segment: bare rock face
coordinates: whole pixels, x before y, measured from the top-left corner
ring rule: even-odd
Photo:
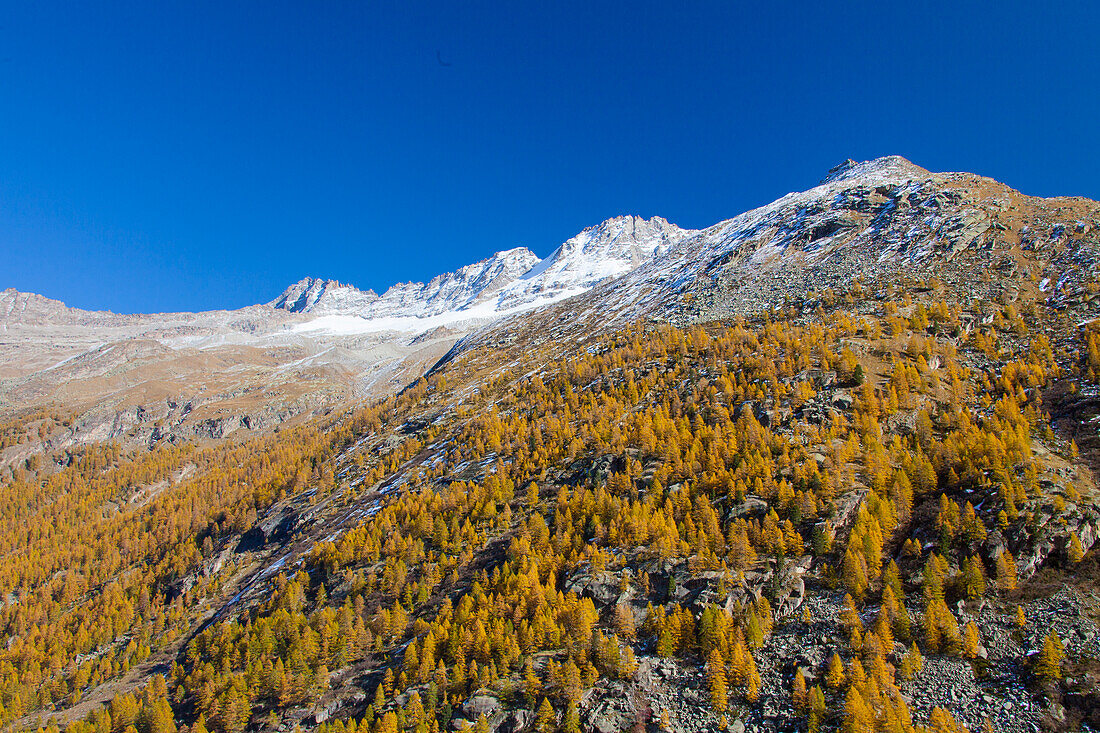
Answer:
[[[344,286],[333,280],[323,280],[311,277],[307,277],[289,287],[277,298],[269,304],[274,308],[296,313],[308,312],[316,307],[328,294],[344,289],[348,290],[348,296],[353,297],[357,294],[363,297],[368,303],[371,293],[359,291],[351,286]],[[330,296],[334,299],[340,296]]]
[[[490,726],[494,733],[518,733],[529,730],[533,727],[534,717],[530,711],[522,709],[505,712],[499,716],[500,720],[495,723],[491,722]]]
[[[479,716],[484,715],[490,719],[501,707],[499,700],[491,695],[478,694],[470,697],[463,705],[463,711],[468,719],[477,720]]]
[[[587,696],[579,709],[584,729],[601,733],[617,733],[631,728],[638,719],[638,711],[630,699],[628,683],[604,681]]]
[[[574,592],[581,596],[590,598],[596,603],[606,607],[621,602],[625,594],[621,593],[619,577],[617,573],[605,572],[590,573],[586,572],[578,572],[571,577],[566,586],[567,590]]]
[[[1086,553],[1100,539],[1100,520],[1094,508],[1069,505],[1065,513],[1057,517],[1051,511],[1039,511],[1032,532],[1010,538],[1008,544],[1016,559],[1019,578],[1028,579],[1050,558],[1060,559],[1066,557],[1070,535],[1076,535]]]

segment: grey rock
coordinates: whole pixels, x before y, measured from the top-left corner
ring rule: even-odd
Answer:
[[[493,716],[500,707],[500,703],[498,699],[489,695],[478,694],[470,697],[463,705],[463,712],[470,718],[476,720],[480,715],[484,715],[488,718]]]

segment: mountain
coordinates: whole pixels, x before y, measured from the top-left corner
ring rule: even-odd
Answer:
[[[973,173],[932,173],[896,156],[834,167],[818,185],[701,230],[683,230],[659,218],[618,217],[579,233],[542,261],[526,249],[513,249],[424,283],[398,284],[381,294],[307,277],[267,305],[195,314],[122,315],[82,311],[34,294],[0,293],[0,723],[14,730],[134,733],[529,731],[1063,731],[1100,728],[1100,434],[1100,203],[1080,198],[1035,198]]]
[[[356,314],[365,318],[390,317],[424,318],[444,312],[467,308],[481,296],[490,294],[521,276],[540,260],[525,247],[496,253],[490,258],[433,278],[429,283],[401,283],[395,285],[379,296],[370,291],[364,292],[338,283],[307,278],[293,285],[269,305],[291,311],[318,314]]]
[[[627,273],[643,263],[667,253],[676,244],[696,232],[683,230],[659,217],[648,219],[630,216],[612,218],[569,239],[543,261],[524,247],[496,253],[493,257],[433,278],[429,283],[398,283],[379,296],[331,281],[307,278],[291,286],[269,305],[292,312],[345,317],[322,322],[333,330],[364,332],[388,330],[419,330],[441,325],[468,324],[493,320],[503,315],[536,308],[581,293],[599,282]]]
[[[561,246],[543,262],[525,247],[508,250],[423,283],[398,283],[380,295],[330,280],[304,278],[269,303],[233,311],[132,315],[82,311],[41,296],[6,290],[0,296],[0,410],[17,411],[28,406],[59,405],[75,414],[67,435],[56,438],[64,444],[115,438],[151,443],[166,439],[224,436],[241,429],[261,430],[368,396],[390,394],[425,372],[466,333],[506,315],[522,312],[573,296],[656,255],[689,234],[660,218],[620,217],[586,230]]]
[[[992,180],[965,173],[933,174],[895,155],[859,164],[851,160],[833,169],[818,187],[785,196],[766,206],[745,213],[688,237],[664,257],[648,262],[611,287],[629,300],[654,302],[654,292],[659,293],[660,308],[677,308],[684,293],[692,293],[694,319],[753,312],[765,307],[778,307],[832,287],[845,287],[857,278],[868,282],[901,273],[914,277],[940,276],[952,286],[995,297],[1006,281],[984,284],[977,275],[988,267],[1014,268],[1017,282],[1024,262],[1059,281],[1068,273],[1069,280],[1080,287],[1084,275],[1069,259],[1032,254],[1045,249],[1049,253],[1094,231],[1100,212],[1095,201],[1066,198],[1045,200],[1026,196]]]
[[[345,285],[333,280],[323,280],[311,277],[306,277],[289,287],[277,298],[268,304],[273,308],[295,313],[313,312],[317,310],[339,310],[360,307],[377,298],[373,291],[362,292],[353,286]]]
[[[69,441],[111,436],[148,442],[175,436],[221,435],[247,424],[267,427],[365,397],[393,393],[444,357],[479,345],[515,341],[514,328],[527,329],[534,339],[568,345],[572,337],[649,318],[683,324],[758,312],[764,307],[811,309],[822,294],[860,279],[866,288],[895,275],[937,281],[961,299],[1012,299],[1043,282],[1054,283],[1053,299],[1084,290],[1088,275],[1070,245],[1093,238],[1100,217],[1095,201],[1028,197],[990,179],[964,173],[932,173],[896,156],[859,163],[848,161],[830,171],[818,185],[701,230],[684,230],[660,218],[617,217],[580,232],[542,261],[526,248],[511,249],[424,283],[398,283],[380,295],[330,280],[304,278],[268,304],[233,311],[125,316],[82,311],[36,296],[7,291],[0,297],[0,409],[63,403],[77,415]],[[186,418],[168,405],[193,405]]]
[[[850,288],[852,284],[885,298],[884,285],[899,279],[934,282],[938,291],[961,301],[973,317],[985,301],[1010,303],[1032,294],[1064,307],[1094,308],[1098,298],[1090,291],[1100,219],[1100,203],[1083,198],[1067,197],[1044,199],[1025,195],[991,179],[968,173],[932,173],[896,155],[860,163],[848,161],[833,169],[820,184],[688,235],[662,253],[619,277],[600,282],[574,300],[542,310],[522,319],[504,319],[468,336],[463,343],[467,348],[515,338],[508,331],[519,328],[537,341],[568,343],[575,334],[622,326],[642,317],[684,325],[758,313],[768,309],[811,311],[832,293]]]

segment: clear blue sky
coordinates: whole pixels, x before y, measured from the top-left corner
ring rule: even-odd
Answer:
[[[127,312],[234,307],[268,300],[305,274],[328,277],[379,290],[398,280],[424,279],[513,246],[526,245],[542,256],[584,227],[618,214],[661,215],[685,227],[703,227],[816,182],[839,161],[899,153],[930,169],[978,171],[1032,194],[1100,196],[1100,55],[1096,43],[1100,3],[726,3],[671,10],[646,3],[312,2],[138,2],[128,3],[0,2],[0,286],[45,294],[79,307]]]

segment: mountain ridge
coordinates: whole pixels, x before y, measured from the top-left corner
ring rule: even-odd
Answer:
[[[499,294],[499,302],[490,311],[512,310],[555,299],[587,288],[603,279],[627,272],[693,232],[679,228],[660,217],[617,216],[583,230],[542,259],[525,247],[504,250],[452,272],[438,275],[427,282],[403,282],[394,284],[380,295],[334,281],[308,277],[290,286],[269,304],[274,308],[299,313],[354,315],[366,318],[420,318],[438,316],[448,311],[465,311]]]
[[[1056,284],[1044,297],[1060,302],[1083,288],[1090,272],[1086,264],[1100,224],[1100,205],[1083,198],[1031,198],[991,179],[966,173],[932,173],[897,155],[862,162],[846,161],[830,170],[821,183],[700,230],[685,230],[660,217],[616,216],[581,231],[541,260],[527,248],[513,248],[421,283],[396,283],[380,295],[332,280],[304,277],[270,302],[230,311],[126,315],[76,309],[40,296],[4,291],[0,296],[0,411],[57,400],[74,404],[98,426],[87,434],[135,435],[150,442],[171,433],[151,429],[150,416],[175,414],[165,404],[205,403],[171,430],[182,430],[197,417],[217,423],[266,425],[343,400],[392,394],[440,361],[481,345],[513,343],[520,332],[537,342],[615,328],[641,318],[685,324],[788,307],[809,308],[825,290],[899,278],[937,278],[966,298],[1011,298],[1046,281]],[[137,338],[143,358],[123,358],[132,352],[107,346]],[[982,274],[1001,268],[1014,276],[985,283]],[[155,401],[143,385],[151,381],[159,386]],[[232,365],[210,373],[210,363]]]

